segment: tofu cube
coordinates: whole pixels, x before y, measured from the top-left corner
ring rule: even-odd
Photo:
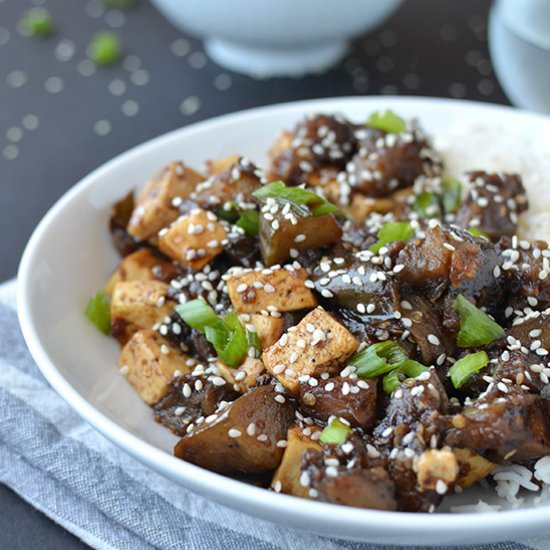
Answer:
[[[127,228],[128,232],[138,240],[146,240],[157,235],[158,231],[167,226],[179,216],[179,210],[172,205],[172,200],[177,197],[186,198],[193,192],[197,184],[204,180],[203,176],[179,162],[172,162],[148,181],[137,199],[136,204]]]
[[[237,368],[232,368],[219,361],[216,362],[220,376],[224,378],[228,383],[232,384],[235,390],[243,393],[252,387],[256,385],[257,379],[265,370],[264,364],[260,359],[247,357],[243,363]]]
[[[186,357],[169,346],[167,342],[157,333],[151,330],[145,329],[135,333],[122,350],[119,360],[119,367],[126,376],[128,381],[147,404],[152,405],[156,403],[168,393],[168,386],[177,371],[185,375],[190,369],[185,365]]]
[[[248,271],[231,276],[227,282],[229,296],[235,310],[240,313],[257,313],[263,311],[275,310],[280,312],[291,311],[315,307],[318,303],[312,290],[304,286],[309,274],[302,268],[296,269],[287,266],[287,268]]]
[[[214,176],[219,174],[223,172],[232,167],[235,163],[239,162],[240,158],[238,155],[231,155],[221,159],[211,160],[206,162],[207,172],[208,176]]]
[[[171,263],[164,261],[147,249],[143,248],[134,252],[123,258],[109,280],[105,288],[105,293],[111,297],[115,287],[119,282],[132,281],[141,281],[168,280],[178,275],[178,270]]]
[[[111,314],[113,335],[123,343],[135,332],[140,329],[149,329],[172,313],[173,303],[166,303],[166,296],[169,288],[167,284],[157,281],[126,281],[115,285],[111,301]]]
[[[424,452],[415,460],[414,467],[417,473],[417,480],[419,487],[423,490],[435,490],[439,481],[444,482],[446,486],[454,483],[459,473],[459,467],[457,459],[452,450],[447,448],[439,450],[435,449],[428,450]]]
[[[254,328],[260,342],[261,349],[265,349],[271,346],[279,339],[283,332],[284,328],[284,322],[283,318],[262,315],[258,314],[253,314],[250,318],[250,323]]]
[[[227,237],[226,230],[213,213],[198,209],[194,209],[190,214],[183,216],[171,225],[165,232],[161,232],[159,239],[159,249],[180,264],[188,266],[195,270],[200,270],[208,263],[223,251],[223,243]]]
[[[300,323],[287,332],[273,345],[263,352],[262,358],[267,371],[279,381],[286,389],[295,394],[299,393],[299,377],[316,377],[325,372],[334,374],[338,366],[342,365],[357,349],[359,344],[356,338],[339,322],[334,317],[319,306],[304,317]]]
[[[317,451],[321,451],[321,446],[318,442],[313,440],[308,436],[304,435],[300,427],[294,426],[287,431],[287,445],[281,462],[273,477],[271,485],[272,488],[279,486],[280,492],[309,499],[309,487],[303,486],[300,482],[300,478],[302,474],[302,459],[305,452],[311,449]],[[309,428],[310,432],[318,432],[320,428],[313,426]]]

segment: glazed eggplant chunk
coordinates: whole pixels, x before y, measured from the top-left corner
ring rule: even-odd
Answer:
[[[432,513],[452,494],[483,483],[516,504],[520,488],[509,493],[508,476],[520,470],[530,492],[544,494],[540,470],[550,455],[550,249],[545,241],[527,238],[528,194],[520,174],[475,170],[453,175],[421,126],[386,110],[353,122],[337,114],[311,114],[275,138],[266,170],[235,151],[235,155],[209,160],[203,170],[174,161],[150,179],[140,193],[127,195],[114,205],[109,227],[121,259],[102,292],[92,298],[85,311],[90,320],[121,343],[119,370],[153,412],[155,420],[177,437],[174,452],[179,459],[295,497],[379,510]]]

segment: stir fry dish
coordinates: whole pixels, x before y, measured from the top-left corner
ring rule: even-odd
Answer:
[[[418,124],[388,111],[375,113],[359,124],[338,116],[321,114],[307,117],[274,140],[265,170],[240,155],[211,161],[201,173],[181,162],[173,162],[152,177],[135,197],[131,193],[114,206],[109,228],[122,260],[102,291],[91,299],[85,313],[97,327],[121,343],[119,370],[153,412],[154,418],[180,438],[173,451],[181,460],[282,493],[342,505],[394,511],[434,512],[447,494],[467,490],[507,463],[529,468],[550,453],[550,308],[550,250],[546,242],[519,239],[517,222],[529,207],[520,174],[471,171],[458,178],[448,176],[443,160]]]

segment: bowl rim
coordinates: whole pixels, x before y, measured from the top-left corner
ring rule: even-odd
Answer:
[[[88,174],[61,196],[47,212],[34,230],[23,253],[17,276],[17,294],[18,316],[24,338],[34,359],[42,373],[53,388],[85,421],[126,452],[147,465],[161,471],[172,479],[181,479],[191,491],[209,494],[208,498],[234,508],[236,503],[247,506],[247,512],[265,518],[296,516],[310,522],[325,518],[332,525],[350,526],[354,532],[368,532],[369,527],[390,526],[393,536],[444,532],[450,529],[468,528],[486,532],[502,529],[505,522],[507,534],[516,529],[523,531],[531,528],[540,533],[546,523],[550,504],[542,504],[536,507],[479,513],[430,513],[393,512],[356,508],[307,500],[262,489],[207,470],[181,460],[134,435],[99,411],[73,388],[57,368],[41,343],[39,331],[32,317],[31,297],[32,269],[40,244],[50,225],[71,203],[93,186],[98,177],[106,174],[116,166],[129,162],[146,150],[161,147],[165,143],[184,134],[213,130],[217,127],[236,121],[247,121],[290,109],[312,111],[331,102],[344,105],[364,104],[368,110],[369,99],[379,102],[382,97],[393,105],[401,103],[433,104],[450,108],[461,106],[502,113],[506,117],[528,118],[550,125],[550,118],[543,115],[517,110],[510,107],[463,100],[410,96],[350,96],[288,102],[244,110],[212,118],[168,132],[135,146],[111,159]]]

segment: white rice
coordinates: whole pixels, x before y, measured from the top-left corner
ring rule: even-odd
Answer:
[[[469,170],[484,170],[490,172],[509,172],[521,174],[529,201],[529,210],[520,218],[518,232],[520,238],[550,240],[550,195],[548,191],[550,183],[550,130],[541,135],[514,128],[476,123],[450,129],[446,135],[436,136],[434,143],[436,148],[442,152],[446,167],[446,172],[455,177],[459,177]],[[550,499],[550,455],[538,460],[532,469],[519,465],[511,465],[499,466],[492,474],[497,495],[502,499],[503,505],[490,504],[480,499],[477,503],[450,507],[451,512],[493,512],[506,507],[516,507],[526,504],[525,496],[536,494],[534,498],[529,499],[529,504],[536,505]]]
[[[448,133],[435,137],[435,147],[442,152],[448,173],[459,178],[465,171],[478,169],[493,172],[515,172],[522,176],[530,204],[528,212],[520,218],[519,236],[524,238],[550,240],[550,194],[547,190],[550,180],[550,130],[544,135],[529,133],[520,129],[493,125],[489,126],[478,123],[449,129]]]

